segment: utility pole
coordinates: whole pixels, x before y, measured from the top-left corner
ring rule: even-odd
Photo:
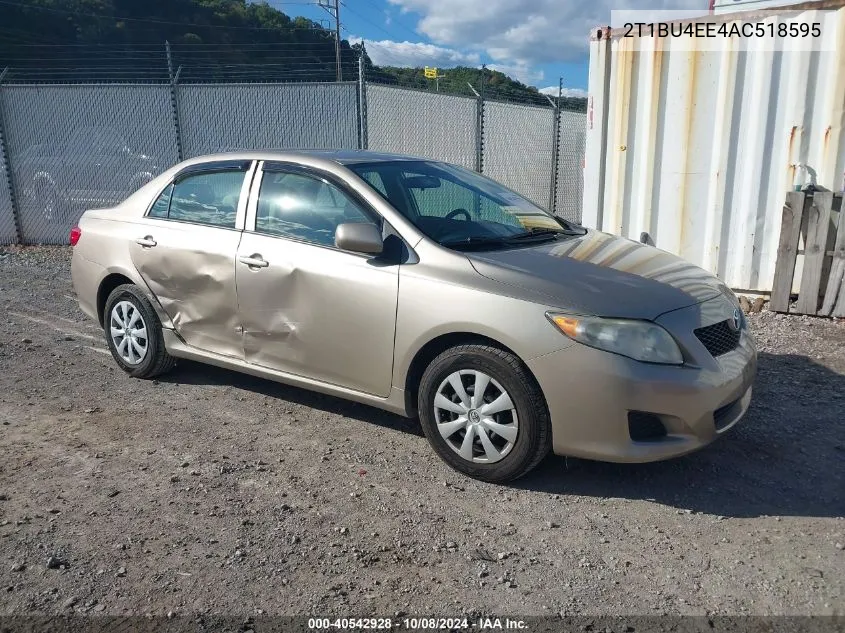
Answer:
[[[319,5],[328,12],[335,22],[335,45],[336,67],[336,81],[341,82],[342,78],[341,53],[341,26],[339,9],[340,5],[340,0],[319,0]]]

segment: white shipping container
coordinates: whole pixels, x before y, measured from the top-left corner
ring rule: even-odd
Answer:
[[[714,13],[719,14],[729,12],[743,11],[763,9],[770,9],[780,7],[791,4],[797,4],[796,0],[711,0],[710,9]]]
[[[732,22],[819,23],[821,35],[816,46],[787,51],[763,39],[712,38],[698,45],[688,39],[621,37],[621,29],[596,29],[591,36],[583,224],[638,240],[645,231],[658,247],[677,254],[721,277],[731,288],[769,293],[772,287],[785,193],[810,183],[841,192],[845,167],[845,0],[829,0],[791,6],[779,13],[737,13],[706,18]]]

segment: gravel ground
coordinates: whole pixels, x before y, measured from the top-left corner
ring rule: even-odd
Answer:
[[[78,311],[69,279],[69,248],[8,248],[0,255],[0,614],[40,613],[175,614],[453,615],[466,614],[844,614],[845,599],[845,322],[763,313],[749,317],[761,350],[755,400],[747,417],[729,436],[693,456],[651,465],[613,465],[550,457],[534,473],[510,487],[483,484],[456,475],[429,450],[417,423],[364,406],[185,361],[170,375],[148,382],[128,378],[109,357],[101,331]]]

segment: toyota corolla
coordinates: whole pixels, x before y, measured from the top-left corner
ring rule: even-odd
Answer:
[[[133,378],[150,378],[169,370],[179,358],[195,360],[419,417],[425,435],[438,455],[455,469],[481,480],[504,482],[525,475],[549,453],[618,462],[644,462],[683,455],[707,445],[737,423],[749,407],[756,368],[756,347],[734,294],[714,276],[660,249],[582,227],[549,214],[526,198],[477,173],[444,162],[350,150],[346,152],[242,152],[194,158],[167,170],[114,208],[87,211],[71,233],[73,281],[82,310],[102,324],[114,361]]]

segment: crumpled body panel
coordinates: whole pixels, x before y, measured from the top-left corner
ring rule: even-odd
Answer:
[[[238,261],[236,275],[241,317],[244,329],[243,344],[248,362],[384,397],[390,392],[393,362],[393,350],[398,288],[398,264],[380,264],[375,260],[336,250],[269,236],[244,233],[238,258],[260,255],[268,264],[266,268],[253,269]]]
[[[238,231],[172,222],[138,225],[139,237],[150,236],[156,243],[155,248],[144,247],[132,242],[130,248],[134,265],[171,320],[175,330],[189,345],[204,350],[239,358],[243,358],[235,284],[235,253],[241,236]]]

